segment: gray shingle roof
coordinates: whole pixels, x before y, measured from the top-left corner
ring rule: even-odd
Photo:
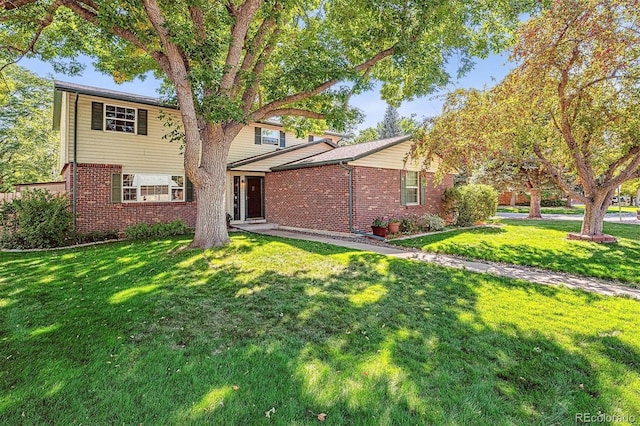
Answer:
[[[344,146],[304,159],[296,161],[272,168],[275,171],[318,166],[353,161],[367,156],[407,141],[411,139],[410,134],[396,137],[378,140],[370,142],[352,145]]]
[[[107,89],[99,88],[55,80],[54,85],[55,90],[88,95],[117,100],[132,102],[155,106],[160,106],[168,108],[178,108],[174,105],[168,104],[157,98]]]
[[[246,158],[232,163],[228,164],[227,168],[231,169],[273,157],[277,156],[321,143],[325,143],[329,145],[334,148],[337,146],[334,142],[329,139],[321,139],[309,142],[295,145],[265,153]]]

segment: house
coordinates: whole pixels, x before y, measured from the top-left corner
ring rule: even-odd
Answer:
[[[299,139],[294,133],[285,131],[278,122],[268,121],[246,126],[231,144],[227,170],[227,210],[234,223],[266,221],[286,227],[344,232],[369,231],[372,219],[377,216],[439,213],[443,189],[453,184],[450,175],[438,186],[432,185],[434,173],[420,173],[418,166],[404,163],[411,143],[410,137],[399,137],[350,146],[338,146],[342,135],[331,132]],[[77,217],[76,224],[78,231],[120,230],[137,223],[181,219],[191,226],[195,225],[197,195],[185,175],[180,143],[172,142],[166,136],[169,131],[160,117],[169,117],[180,123],[180,116],[175,106],[164,104],[158,99],[115,91],[56,81],[54,101],[54,127],[60,130],[60,170]]]

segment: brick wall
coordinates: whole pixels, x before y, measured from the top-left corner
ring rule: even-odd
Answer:
[[[349,232],[348,195],[348,173],[338,165],[325,166],[267,173],[265,180],[265,206],[266,220],[286,226],[342,232]],[[442,193],[444,189],[453,185],[453,177],[449,174],[439,186],[433,187],[433,174],[427,174],[427,196],[425,205],[411,206],[400,206],[400,170],[363,167],[353,167],[354,201],[354,228],[366,232],[370,232],[373,218],[379,216],[408,216],[429,213],[440,214]]]
[[[400,170],[365,167],[354,167],[354,228],[363,231],[370,232],[373,219],[380,216],[387,217],[402,217],[429,213],[441,215],[442,197],[444,190],[449,187],[453,186],[453,176],[448,174],[440,185],[433,186],[433,173],[426,173],[426,201],[424,205],[402,206],[400,199],[401,195]]]
[[[265,177],[265,212],[267,221],[285,226],[344,232],[349,232],[348,217],[348,173],[338,165],[325,166],[282,171],[267,173]]]
[[[121,173],[121,165],[97,164],[80,164],[78,166],[77,180],[78,184],[77,199],[77,229],[81,232],[115,230],[122,231],[128,226],[140,223],[152,224],[159,221],[164,222],[181,219],[189,226],[195,226],[196,202],[148,203],[111,203],[111,173]],[[73,183],[73,164],[68,164],[63,171],[63,174],[70,199],[72,199]]]
[[[498,200],[498,204],[507,206],[510,205],[511,200],[512,192],[504,192],[499,195]],[[516,204],[528,204],[529,200],[526,194],[522,192],[518,192],[515,200]]]

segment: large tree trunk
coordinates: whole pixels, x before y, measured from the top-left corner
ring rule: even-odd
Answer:
[[[530,208],[528,218],[533,219],[535,218],[540,219],[542,218],[541,211],[541,190],[537,189],[530,188],[529,192],[530,196]]]
[[[603,226],[604,218],[608,208],[608,203],[602,203],[592,202],[590,203],[585,203],[585,213],[581,230],[581,234],[590,236],[601,235],[603,234]]]
[[[567,194],[566,203],[566,207],[568,208],[572,208],[573,206],[573,202],[572,198],[570,194]]]
[[[511,207],[515,207],[518,193],[514,190],[511,191],[510,205]]]
[[[191,247],[205,249],[224,245],[229,242],[229,238],[226,223],[226,170],[228,153],[232,141],[238,133],[238,131],[224,132],[219,125],[207,125],[207,129],[202,132],[202,157],[200,169],[206,173],[198,173],[199,180],[193,184],[197,195],[197,210],[195,234]]]

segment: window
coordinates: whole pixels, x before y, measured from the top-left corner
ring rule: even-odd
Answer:
[[[406,205],[415,205],[419,204],[419,179],[418,172],[412,171],[407,171],[405,178],[404,192]]]
[[[135,134],[136,111],[135,109],[110,105],[105,105],[105,129],[111,131],[129,133]]]
[[[278,145],[280,140],[280,132],[276,130],[268,129],[263,128],[261,131],[262,139],[262,144],[267,144]]]
[[[163,202],[184,201],[185,191],[184,176],[178,175],[127,174],[126,174],[122,174],[122,198],[123,202]]]

